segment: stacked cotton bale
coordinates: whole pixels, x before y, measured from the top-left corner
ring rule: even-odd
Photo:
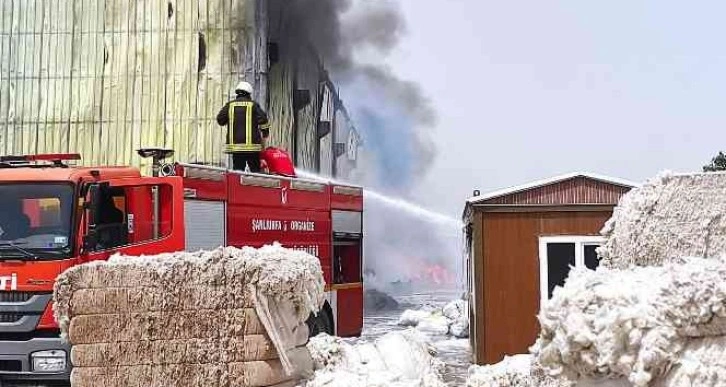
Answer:
[[[225,248],[209,252],[167,254],[147,257],[115,257],[106,262],[96,262],[71,268],[58,278],[54,296],[56,316],[63,334],[72,346],[71,359],[74,367],[71,379],[73,386],[142,386],[146,387],[197,386],[258,386],[293,385],[312,371],[312,362],[306,346],[309,331],[304,321],[312,311],[317,311],[323,300],[324,281],[318,259],[303,252],[288,250],[277,245],[254,249]]]
[[[675,174],[666,172],[659,175],[623,197],[602,232],[607,239],[605,244],[599,251],[604,266],[622,268],[633,266],[646,266],[659,265],[674,258],[687,257],[726,258],[726,173]]]

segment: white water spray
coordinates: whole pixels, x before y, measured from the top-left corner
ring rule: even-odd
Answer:
[[[462,222],[455,218],[422,207],[404,199],[392,197],[363,187],[365,197],[376,201],[390,207],[404,211],[419,218],[435,224],[454,228],[458,231],[462,226]],[[312,172],[301,170],[296,170],[296,173],[301,177],[308,179],[322,181],[327,181],[339,184],[350,184],[355,185],[357,184],[342,181],[331,178],[321,176]]]

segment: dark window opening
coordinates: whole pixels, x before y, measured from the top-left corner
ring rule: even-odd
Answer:
[[[576,265],[576,252],[574,243],[550,243],[547,247],[548,295],[548,299],[552,297],[554,289],[558,286],[563,286],[571,268]]]
[[[362,249],[360,240],[351,240],[347,241],[336,241],[334,246],[333,265],[333,284],[357,283],[362,282],[362,264],[361,255]]]
[[[101,251],[157,240],[168,236],[172,231],[173,190],[171,186],[165,185],[154,186],[144,185],[134,186],[116,187],[107,189],[102,192],[99,204],[99,218],[97,222],[98,242],[92,250]]]
[[[96,250],[103,250],[125,245],[128,243],[128,236],[126,218],[126,199],[125,190],[116,188],[105,190],[99,204],[99,218],[97,222],[97,228],[99,237],[99,241]]]
[[[584,262],[586,267],[591,270],[596,270],[599,265],[600,261],[596,251],[599,246],[597,245],[584,245]]]

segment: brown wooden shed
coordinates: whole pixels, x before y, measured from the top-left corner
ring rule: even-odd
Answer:
[[[599,233],[621,197],[637,184],[628,181],[587,173],[574,173],[473,197],[468,200],[464,214],[468,250],[466,267],[470,304],[470,337],[474,362],[478,364],[491,364],[501,361],[505,355],[526,353],[536,339],[539,329],[536,316],[542,303],[550,297],[555,286],[563,284],[571,266],[585,266],[593,269],[599,264],[595,250],[603,241]]]

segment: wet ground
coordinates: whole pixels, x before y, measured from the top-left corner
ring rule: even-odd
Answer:
[[[364,324],[363,333],[360,339],[367,340],[374,339],[392,331],[408,329],[395,324],[404,309],[416,309],[426,305],[442,307],[451,301],[461,297],[461,292],[456,290],[434,290],[411,293],[388,293],[401,304],[399,310],[373,311],[366,311],[364,318]],[[470,362],[470,345],[468,339],[457,339],[445,336],[435,336],[429,335],[432,343],[438,352],[438,356],[446,365],[446,372],[443,379],[451,386],[465,386],[467,372]]]

